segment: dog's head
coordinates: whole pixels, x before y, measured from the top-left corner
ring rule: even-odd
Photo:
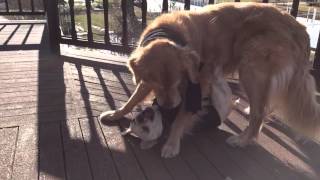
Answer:
[[[150,106],[152,107],[148,107],[141,112],[130,122],[130,127],[122,134],[124,135],[130,133],[131,133],[139,138],[143,141],[150,141],[155,140],[161,136],[163,129],[162,115],[161,114],[157,106]]]
[[[130,70],[133,74],[135,83],[146,83],[152,88],[160,106],[168,108],[173,108],[178,106],[181,102],[182,96],[179,91],[179,86],[186,74],[190,81],[196,83],[198,80],[198,72],[200,61],[200,59],[196,52],[187,47],[183,47],[165,39],[157,39],[150,43],[144,47],[140,47],[132,54],[128,64]]]

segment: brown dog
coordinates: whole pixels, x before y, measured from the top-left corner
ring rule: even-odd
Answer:
[[[215,76],[215,69],[222,69],[224,75],[238,70],[240,81],[249,99],[251,108],[250,117],[250,123],[247,129],[239,136],[230,137],[227,142],[234,146],[244,146],[256,139],[263,125],[263,120],[270,110],[281,111],[290,126],[313,138],[320,125],[320,106],[316,101],[315,94],[316,90],[313,77],[309,73],[310,68],[308,60],[310,55],[309,38],[304,26],[300,25],[295,19],[286,13],[281,12],[271,5],[261,3],[223,3],[221,4],[208,6],[199,11],[185,11],[165,14],[157,18],[149,25],[141,36],[140,45],[132,55],[128,65],[134,76],[137,88],[125,106],[118,110],[105,112],[101,114],[100,118],[117,119],[130,112],[135,105],[142,101],[152,90],[157,98],[160,105],[169,108],[179,105],[182,99],[178,89],[181,82],[185,75],[193,82],[200,82],[202,87],[211,87],[206,84],[211,76]],[[181,130],[188,122],[188,113],[178,113],[169,138],[162,150],[162,156],[171,157],[178,153]],[[209,96],[211,88],[203,88],[202,92]],[[199,70],[200,63],[206,70]],[[202,74],[212,71],[208,76]]]

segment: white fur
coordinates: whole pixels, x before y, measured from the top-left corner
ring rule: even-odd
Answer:
[[[314,79],[307,69],[298,68],[298,70],[293,73],[293,68],[287,67],[282,73],[272,78],[271,95],[272,96],[271,103],[278,113],[279,109],[283,118],[288,124],[290,126],[294,129],[311,138],[319,137],[320,123],[320,106],[316,99],[316,87]]]
[[[162,133],[163,129],[162,115],[161,115],[160,111],[159,111],[157,106],[152,106],[153,111],[154,109],[155,115],[153,120],[149,125],[150,130],[149,137],[146,139],[150,140],[154,140],[160,137]]]
[[[217,70],[216,69],[214,78],[212,81],[212,87],[211,85],[212,93],[211,91],[212,104],[216,109],[222,121],[226,120],[227,117],[231,111],[232,106],[232,102],[231,99],[232,93],[230,88],[227,82],[223,76],[222,72],[221,70]]]
[[[151,121],[147,121],[147,122],[143,124],[143,126],[147,126],[149,129],[150,130],[149,133],[145,133],[142,129],[142,127],[137,123],[131,123],[130,126],[130,133],[138,137],[143,141],[151,141],[155,140],[161,136],[163,129],[162,116],[157,106],[152,106],[151,108],[153,109],[154,113],[154,119]]]

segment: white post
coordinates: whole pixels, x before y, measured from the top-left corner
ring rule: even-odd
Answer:
[[[307,17],[307,21],[308,23],[310,11],[311,7],[308,8],[307,16],[306,19]]]
[[[313,18],[312,22],[316,20],[316,16],[317,10],[318,9],[314,8]]]

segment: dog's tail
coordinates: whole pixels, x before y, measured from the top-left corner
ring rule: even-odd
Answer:
[[[313,77],[307,69],[303,69],[299,68],[298,72],[294,73],[288,82],[286,92],[284,98],[282,109],[286,119],[289,126],[306,136],[319,140],[320,138],[320,105],[317,101],[316,96],[316,86],[315,81]]]

